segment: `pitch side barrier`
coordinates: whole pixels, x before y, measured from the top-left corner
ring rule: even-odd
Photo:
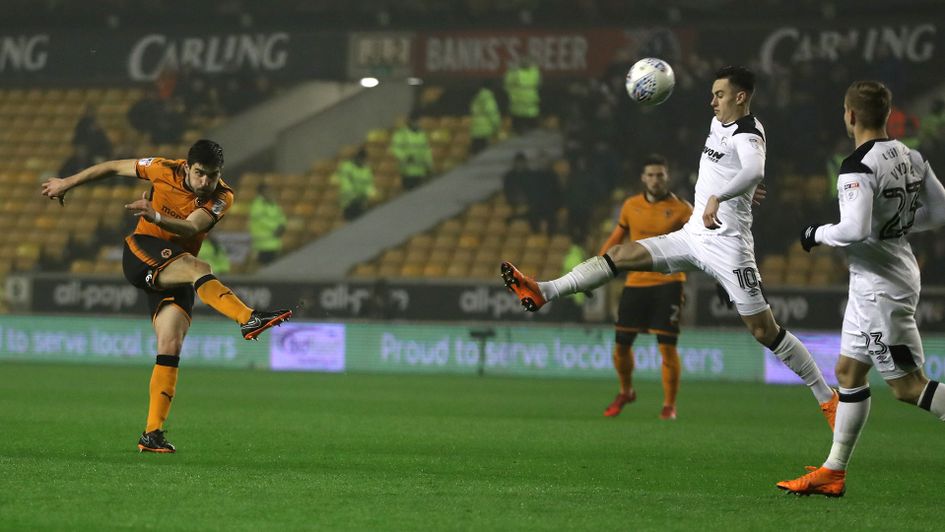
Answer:
[[[516,298],[502,286],[497,277],[495,282],[465,282],[355,281],[292,283],[247,281],[231,278],[226,282],[251,307],[297,307],[298,318],[317,320],[404,320],[408,321],[530,323],[610,323],[612,319],[604,314],[595,321],[585,319],[586,314],[569,302],[548,304],[538,313],[523,312]],[[141,292],[120,279],[46,274],[10,276],[6,282],[4,299],[12,312],[30,312],[47,314],[144,316],[147,312],[146,302]],[[765,290],[779,324],[792,328],[835,331],[842,322],[847,293],[845,286],[823,289],[801,288],[782,288]],[[720,302],[712,286],[695,290],[688,303],[694,306],[694,320],[689,325],[708,327],[737,327],[740,322],[734,311]],[[945,288],[924,288],[917,311],[917,319],[922,333],[945,332]],[[199,314],[214,314],[198,300],[194,311]]]
[[[555,378],[612,378],[613,329],[607,325],[578,326],[529,324],[470,324],[345,321],[294,321],[266,332],[257,343],[242,340],[233,322],[209,317],[195,320],[182,348],[182,367],[222,367],[284,371],[453,374]],[[34,361],[147,366],[153,364],[156,342],[149,321],[143,318],[114,318],[0,315],[0,363],[11,361]],[[800,382],[795,375],[740,328],[728,329],[690,328],[684,332],[679,343],[683,380],[761,382],[795,384]],[[835,383],[833,371],[840,345],[839,334],[793,330],[810,349],[829,382]],[[660,380],[661,358],[653,336],[641,336],[635,344],[636,368],[635,379]],[[945,334],[925,334],[926,372],[932,379],[945,380]]]

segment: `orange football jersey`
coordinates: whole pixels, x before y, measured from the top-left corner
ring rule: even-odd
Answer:
[[[201,199],[186,185],[185,160],[175,160],[156,157],[139,159],[135,166],[137,175],[140,179],[152,181],[152,188],[149,195],[152,207],[163,216],[181,219],[185,219],[197,209],[204,209],[213,219],[215,224],[233,204],[234,196],[232,189],[221,180],[210,198]],[[190,237],[182,237],[161,228],[141,217],[133,234],[149,235],[176,243],[192,255],[197,256],[207,232],[199,233]]]
[[[625,201],[621,210],[618,224],[624,229],[629,231],[629,238],[634,241],[670,233],[682,228],[692,213],[692,205],[672,194],[663,199],[653,203],[647,201],[644,194],[640,193],[629,198]],[[685,273],[679,272],[671,274],[665,274],[654,272],[631,272],[627,275],[626,286],[640,287],[657,285],[677,281],[686,281]]]

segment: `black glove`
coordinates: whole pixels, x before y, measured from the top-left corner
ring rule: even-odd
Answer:
[[[729,296],[725,288],[718,282],[716,285],[716,292],[719,302],[724,305],[729,309],[733,308],[733,302]]]
[[[820,245],[815,240],[816,231],[820,224],[808,225],[802,232],[800,236],[800,240],[803,248],[806,252],[810,252],[813,247]]]

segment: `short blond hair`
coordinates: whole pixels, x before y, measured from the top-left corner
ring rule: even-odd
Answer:
[[[845,102],[848,108],[853,111],[863,127],[870,129],[879,129],[885,126],[891,110],[892,93],[883,83],[876,81],[856,81],[850,85],[845,94]]]

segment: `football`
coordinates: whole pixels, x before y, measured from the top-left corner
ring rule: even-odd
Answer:
[[[643,58],[635,63],[626,74],[626,89],[631,99],[639,104],[647,106],[653,106],[663,103],[672,93],[675,83],[675,76],[672,68],[666,61],[656,58]]]

